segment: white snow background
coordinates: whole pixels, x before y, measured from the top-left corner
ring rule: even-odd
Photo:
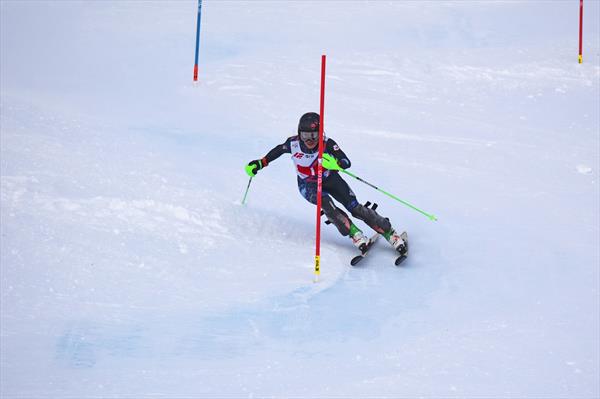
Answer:
[[[585,1],[583,65],[577,63],[579,1],[394,1],[205,1],[203,5],[199,82],[192,84],[197,1],[1,1],[1,398],[320,397],[599,398],[600,361],[600,191],[600,3]],[[327,54],[325,130],[351,158],[355,174],[439,217],[436,223],[347,176],[360,201],[375,201],[394,226],[410,233],[411,257],[398,269],[390,246],[382,240],[359,268],[348,265],[356,250],[331,226],[323,226],[321,280],[313,284],[315,209],[298,194],[293,166],[286,154],[253,178],[245,207],[240,203],[249,179],[242,168],[294,133],[301,114],[319,109],[320,54]]]

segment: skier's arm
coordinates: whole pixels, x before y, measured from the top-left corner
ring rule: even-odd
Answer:
[[[328,139],[325,148],[325,152],[332,155],[336,159],[339,166],[343,169],[347,169],[351,166],[351,162],[344,152],[340,149],[336,142],[332,139]]]
[[[248,175],[252,177],[255,176],[258,171],[265,167],[271,162],[278,158],[285,153],[291,153],[290,144],[291,138],[288,138],[284,143],[276,146],[268,152],[266,156],[260,159],[251,161],[247,165],[245,169]]]
[[[291,153],[291,149],[290,144],[291,138],[288,138],[284,143],[276,146],[267,153],[267,155],[261,159],[267,162],[263,165],[263,167],[268,165],[271,162],[278,158],[282,155],[286,153]]]

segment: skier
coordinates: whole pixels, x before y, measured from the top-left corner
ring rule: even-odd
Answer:
[[[354,193],[336,170],[323,170],[322,181],[322,208],[327,218],[338,230],[344,236],[349,236],[356,247],[362,252],[366,251],[369,240],[353,222],[347,214],[334,203],[332,196],[349,211],[351,215],[363,221],[378,233],[382,234],[391,245],[401,254],[406,253],[406,244],[401,236],[393,228],[388,218],[383,217],[374,210],[359,203]],[[300,192],[305,199],[313,204],[317,205],[317,168],[319,127],[320,119],[319,114],[310,112],[303,115],[299,121],[297,134],[286,139],[284,143],[276,146],[267,153],[265,157],[249,162],[245,168],[248,175],[252,177],[260,170],[265,167],[285,153],[292,154],[291,158],[296,167],[298,187]],[[324,158],[332,156],[334,161],[344,170],[351,166],[350,160],[333,139],[324,137]]]

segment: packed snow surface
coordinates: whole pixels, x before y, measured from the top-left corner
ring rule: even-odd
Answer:
[[[583,64],[577,62],[578,1],[437,1],[433,2],[279,1],[205,1],[202,10],[199,83],[192,83],[197,1],[2,1],[1,10],[1,241],[0,394],[1,398],[330,397],[595,398],[600,397],[600,58],[600,2],[585,1]],[[436,223],[349,176],[344,176],[362,202],[378,202],[379,212],[409,234],[412,253],[402,267],[394,267],[395,253],[383,239],[357,268],[348,265],[357,250],[334,227],[323,225],[320,279],[314,284],[315,209],[298,194],[293,166],[287,155],[272,163],[251,181],[245,206],[241,201],[249,181],[243,167],[295,133],[300,115],[319,109],[320,55],[327,54],[325,130],[351,158],[353,174],[439,217]]]

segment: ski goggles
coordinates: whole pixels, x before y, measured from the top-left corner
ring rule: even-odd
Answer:
[[[319,136],[319,132],[317,131],[300,131],[300,136],[301,140],[306,141],[315,141],[317,140]]]

